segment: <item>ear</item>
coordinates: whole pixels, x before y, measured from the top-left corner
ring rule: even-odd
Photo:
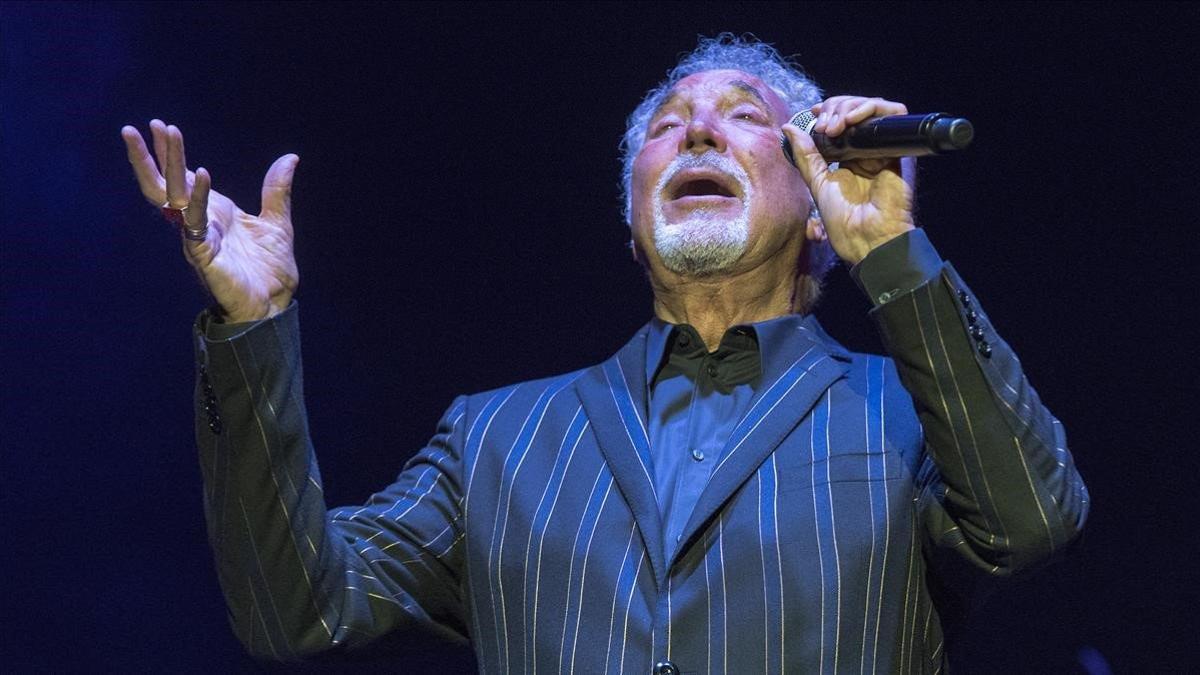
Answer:
[[[811,209],[806,222],[806,235],[808,240],[815,242],[822,242],[827,240],[827,235],[819,212],[814,205]]]

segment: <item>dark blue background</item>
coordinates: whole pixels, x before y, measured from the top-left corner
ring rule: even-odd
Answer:
[[[651,313],[648,286],[627,251],[619,213],[617,144],[626,114],[700,34],[751,31],[799,58],[830,93],[867,93],[906,102],[913,111],[945,110],[974,120],[978,139],[966,154],[922,162],[919,221],[976,292],[1016,350],[1044,400],[1063,421],[1095,505],[1084,543],[1069,560],[1019,581],[984,606],[956,655],[961,673],[1078,672],[1100,654],[1117,672],[1163,672],[1196,663],[1195,439],[1196,83],[1198,10],[1188,5],[670,4],[657,5],[35,4],[0,4],[2,350],[3,661],[7,670],[239,670],[255,668],[229,632],[205,537],[192,430],[190,324],[206,301],[180,254],[177,238],[138,194],[117,131],[159,116],[185,130],[190,164],[209,167],[217,188],[253,210],[265,168],[285,151],[300,154],[294,202],[310,418],[331,503],[355,503],[387,482],[424,441],[453,395],[583,367],[613,353]],[[818,313],[830,332],[854,349],[878,350],[865,300],[838,269]],[[418,640],[410,654],[370,664],[397,670],[469,670],[470,656]]]

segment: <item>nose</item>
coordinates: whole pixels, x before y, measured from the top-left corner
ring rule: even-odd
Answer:
[[[714,150],[719,153],[724,153],[726,148],[726,139],[719,125],[719,121],[714,119],[710,113],[697,111],[687,125],[686,132],[681,139],[679,153],[690,152],[697,154],[702,154],[710,150]]]

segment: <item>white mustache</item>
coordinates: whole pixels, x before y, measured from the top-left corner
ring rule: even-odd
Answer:
[[[738,181],[744,200],[748,202],[752,192],[748,176],[740,164],[726,156],[718,154],[714,150],[697,155],[689,153],[678,155],[667,168],[656,185],[655,196],[656,201],[661,200],[663,191],[668,183],[681,171],[690,169],[711,168]]]

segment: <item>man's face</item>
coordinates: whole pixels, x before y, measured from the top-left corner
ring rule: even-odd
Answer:
[[[653,273],[663,268],[677,274],[701,276],[736,272],[759,265],[790,245],[794,256],[799,250],[811,199],[800,175],[785,159],[779,147],[779,127],[787,121],[788,111],[782,99],[756,77],[733,69],[699,72],[680,81],[650,120],[644,145],[634,161],[632,187],[632,225],[635,244]]]

